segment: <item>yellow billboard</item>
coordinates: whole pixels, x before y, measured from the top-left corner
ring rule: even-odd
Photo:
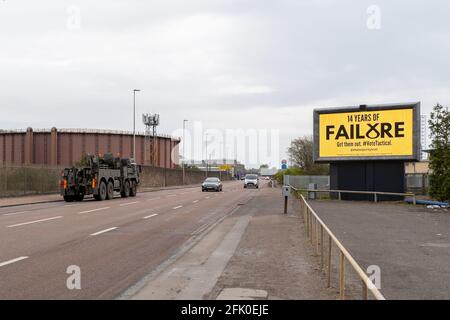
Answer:
[[[413,108],[400,108],[402,109],[366,110],[352,112],[318,113],[318,137],[319,142],[318,155],[319,160],[327,158],[367,158],[380,157],[391,158],[412,157],[415,155],[414,148],[414,123],[415,117]]]

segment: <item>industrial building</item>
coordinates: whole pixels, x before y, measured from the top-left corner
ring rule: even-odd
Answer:
[[[211,159],[207,160],[190,160],[185,162],[185,165],[195,167],[202,171],[216,172],[225,171],[229,172],[233,176],[241,176],[245,175],[246,171],[245,166],[238,161],[233,159]]]
[[[133,136],[132,132],[89,129],[36,129],[29,128],[25,130],[0,130],[0,163],[8,165],[31,165],[54,166],[70,166],[81,159],[84,154],[101,155],[110,152],[117,156],[124,157],[132,157],[133,149]],[[181,139],[159,134],[154,138],[143,133],[136,133],[136,140],[135,144],[136,154],[135,159],[138,164],[153,165],[165,168],[175,168],[179,158],[178,147]]]

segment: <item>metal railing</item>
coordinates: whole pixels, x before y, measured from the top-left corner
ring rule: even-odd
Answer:
[[[308,238],[314,246],[315,253],[321,257],[321,271],[327,270],[327,287],[331,289],[332,257],[332,252],[333,244],[338,249],[339,255],[339,298],[344,301],[345,298],[345,262],[347,261],[359,277],[362,285],[362,299],[367,301],[369,290],[377,300],[386,300],[380,292],[375,286],[363,270],[337,238],[319,217],[307,202],[303,195],[300,194],[300,207],[306,228],[306,231]],[[327,261],[325,261],[325,253],[324,236],[325,232],[328,237],[327,254]],[[294,191],[299,191],[301,190],[291,187]]]
[[[338,200],[341,200],[341,194],[343,193],[360,194],[366,194],[373,195],[373,198],[374,202],[378,202],[378,195],[402,196],[406,197],[407,196],[413,197],[412,198],[413,204],[416,205],[416,195],[413,193],[395,193],[391,192],[369,191],[362,191],[340,190],[318,189],[298,189],[292,186],[289,187],[293,188],[295,191],[306,192],[314,192],[337,193],[338,195]]]

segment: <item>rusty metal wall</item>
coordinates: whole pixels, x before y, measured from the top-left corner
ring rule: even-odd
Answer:
[[[0,163],[15,165],[32,165],[34,164],[46,166],[69,166],[81,159],[82,155],[87,153],[96,155],[110,152],[117,156],[126,157],[131,157],[133,138],[132,134],[122,133],[86,131],[58,131],[42,130],[33,132],[28,134],[23,131],[0,131]],[[171,158],[171,153],[173,148],[178,148],[179,140],[172,139],[169,137],[158,137],[156,146],[157,158],[156,166],[167,168],[175,168],[175,164]],[[150,152],[151,150],[148,145],[149,141],[145,139],[144,135],[138,134],[136,137],[136,163],[144,165],[148,165],[151,158]],[[53,145],[54,140],[56,145]],[[145,153],[147,149],[147,156]]]

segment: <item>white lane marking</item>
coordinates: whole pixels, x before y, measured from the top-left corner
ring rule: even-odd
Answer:
[[[74,205],[65,205],[62,207],[72,207]]]
[[[6,226],[9,228],[25,225],[37,223],[52,220],[62,218],[62,216],[58,216],[54,217],[43,219],[32,221],[17,224]]]
[[[143,217],[143,219],[148,219],[152,217],[159,215],[157,214],[153,214]]]
[[[209,199],[211,197],[208,196],[206,197],[205,198],[205,199]]]
[[[94,236],[102,234],[113,230],[117,229],[117,227],[113,227],[111,228],[110,228],[96,232],[97,233],[92,233],[91,236]]]
[[[141,202],[139,201],[135,201],[133,202],[125,203],[118,205],[121,206],[125,206],[135,204]]]
[[[183,205],[181,205],[174,207],[173,210],[175,210],[183,207]]]
[[[173,197],[178,195],[175,194],[171,194],[169,195],[165,196],[167,197]]]
[[[29,211],[23,211],[19,212],[15,212],[4,214],[2,215],[5,216],[9,216],[13,215],[22,214],[27,212]]]
[[[100,208],[84,211],[78,213],[81,214],[93,212],[99,211],[103,210],[110,209],[110,207],[102,207],[104,208]]]
[[[149,201],[160,199],[162,197],[158,197],[154,198],[148,199],[146,200]]]
[[[0,267],[1,267],[17,262],[28,258],[28,256],[23,256],[13,259],[3,262],[0,263]]]
[[[192,203],[196,203],[200,200],[195,200],[193,201],[192,202]]]

